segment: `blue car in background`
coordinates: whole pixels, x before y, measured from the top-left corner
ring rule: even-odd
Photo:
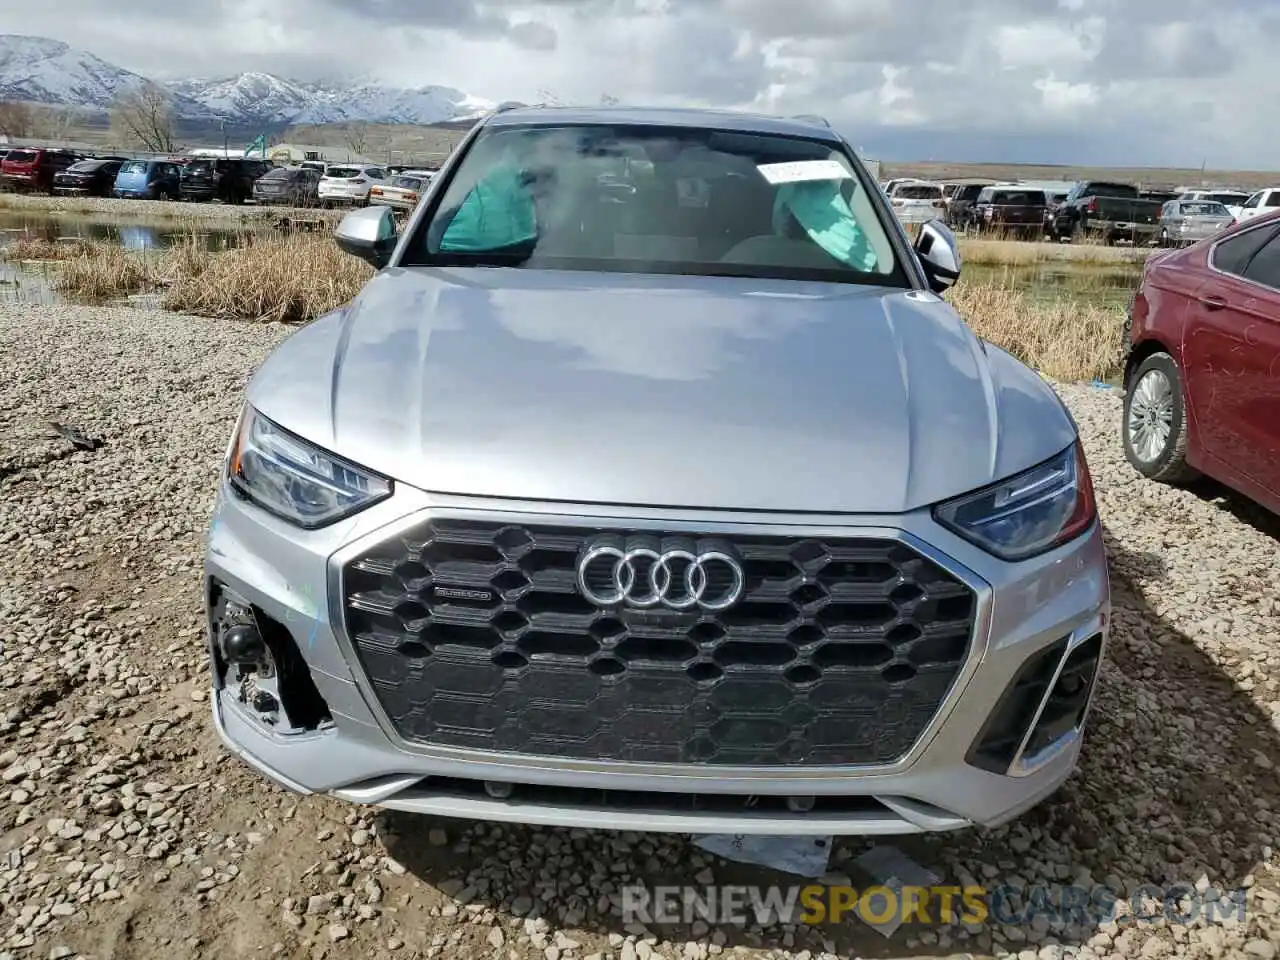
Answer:
[[[117,175],[112,193],[114,197],[153,199],[178,199],[181,167],[177,163],[157,160],[132,160],[123,164]]]

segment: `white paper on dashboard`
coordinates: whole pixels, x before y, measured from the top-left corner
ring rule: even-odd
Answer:
[[[807,181],[841,179],[852,179],[853,175],[845,166],[835,160],[806,160],[757,165],[758,169],[768,182],[774,185]]]

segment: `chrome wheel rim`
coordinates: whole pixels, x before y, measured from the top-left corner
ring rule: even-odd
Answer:
[[[1154,368],[1142,376],[1134,388],[1127,419],[1130,446],[1134,454],[1145,463],[1153,463],[1165,452],[1173,429],[1174,395],[1172,383],[1166,373]]]

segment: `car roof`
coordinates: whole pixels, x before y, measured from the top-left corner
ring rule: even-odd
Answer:
[[[734,111],[688,108],[602,107],[517,107],[492,114],[484,121],[486,126],[550,125],[569,124],[620,124],[669,126],[797,136],[839,143],[841,138],[835,131],[817,119],[805,118],[788,118]]]

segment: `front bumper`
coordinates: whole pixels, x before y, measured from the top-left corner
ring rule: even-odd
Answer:
[[[400,485],[391,499],[320,531],[300,531],[245,502],[223,485],[212,524],[205,569],[211,617],[210,650],[214,668],[213,718],[224,744],[256,769],[286,788],[421,813],[553,825],[678,832],[707,831],[762,834],[900,834],[1004,823],[1051,795],[1073,770],[1080,747],[1080,730],[1061,737],[1029,762],[1023,757],[999,774],[966,761],[996,706],[1028,661],[1064,640],[1074,645],[1106,634],[1110,612],[1106,562],[1099,527],[1058,551],[1017,565],[1000,562],[935,525],[926,511],[890,518],[859,518],[854,529],[847,517],[741,516],[489,501],[429,495]],[[933,720],[909,752],[892,764],[833,767],[749,767],[608,761],[510,753],[405,742],[389,722],[345,632],[340,577],[348,559],[427,517],[466,517],[507,522],[594,526],[652,525],[779,534],[905,537],[977,591],[979,606],[969,657]],[[211,620],[219,595],[233,595],[289,634],[327,708],[326,718],[308,729],[271,729],[224,684]]]

